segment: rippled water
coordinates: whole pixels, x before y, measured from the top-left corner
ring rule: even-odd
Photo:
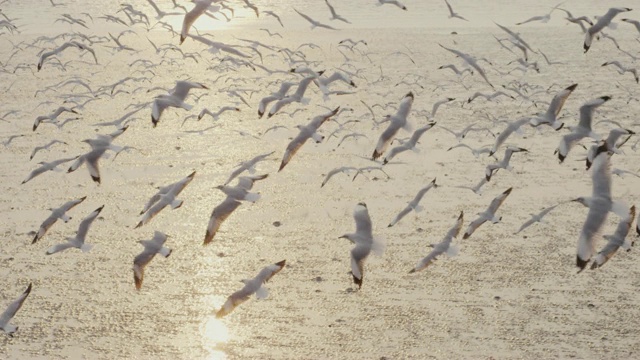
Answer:
[[[576,147],[563,165],[552,155],[561,135],[545,129],[508,140],[531,151],[512,158],[513,172],[501,170],[479,196],[452,186],[476,184],[491,158],[475,158],[465,150],[446,152],[457,140],[437,126],[422,137],[419,153],[406,152],[381,173],[369,173],[354,180],[340,173],[320,189],[325,174],[337,165],[365,166],[379,135],[364,104],[396,102],[410,90],[417,95],[411,120],[415,129],[428,121],[417,113],[448,95],[462,101],[477,91],[489,91],[477,75],[460,81],[437,66],[459,61],[436,44],[440,43],[491,60],[495,67],[485,65],[490,80],[498,86],[515,80],[541,86],[580,84],[562,111],[573,125],[581,103],[604,94],[615,98],[597,112],[596,118],[616,120],[633,129],[638,110],[636,82],[599,65],[606,60],[627,59],[609,41],[597,41],[587,55],[582,54],[582,33],[554,12],[551,22],[518,28],[511,24],[548,11],[556,2],[454,1],[453,8],[471,22],[448,19],[444,2],[406,1],[408,12],[372,1],[332,2],[338,12],[354,24],[334,24],[340,31],[311,30],[292,8],[329,23],[325,3],[296,0],[291,2],[255,1],[261,9],[281,13],[285,29],[272,18],[239,9],[231,23],[200,18],[195,27],[213,33],[217,41],[240,45],[240,37],[291,49],[311,41],[322,48],[302,50],[315,69],[358,71],[356,93],[323,100],[317,89],[310,89],[311,102],[295,115],[256,119],[258,99],[278,89],[274,82],[297,77],[229,66],[219,73],[220,60],[190,40],[179,48],[202,55],[197,63],[171,51],[161,58],[149,44],[178,43],[168,32],[137,27],[120,39],[140,52],[116,52],[105,44],[93,44],[100,64],[71,50],[60,57],[66,72],[49,63],[35,73],[38,51],[55,47],[45,41],[12,55],[12,44],[30,44],[38,37],[73,31],[101,35],[126,29],[97,19],[104,14],[117,14],[119,2],[66,2],[67,6],[53,8],[45,1],[13,1],[0,8],[19,25],[20,34],[0,34],[0,62],[9,73],[0,73],[0,113],[19,108],[19,115],[0,123],[0,136],[26,134],[0,150],[1,199],[0,308],[16,297],[32,281],[34,290],[13,322],[20,327],[14,338],[0,337],[0,357],[14,359],[160,359],[269,359],[634,358],[640,350],[637,339],[639,270],[635,251],[617,254],[602,270],[575,275],[575,246],[587,209],[564,204],[543,223],[512,235],[529,216],[552,204],[591,193],[591,180],[577,161],[585,152]],[[188,100],[194,110],[166,110],[157,128],[152,128],[146,108],[115,143],[141,149],[101,161],[102,185],[93,184],[84,167],[72,173],[47,173],[19,186],[37,162],[79,155],[89,148],[80,140],[115,130],[91,125],[121,117],[129,104],[148,101],[160,92],[147,93],[145,89],[159,86],[169,89],[179,79],[192,79],[210,86],[210,91],[195,90]],[[276,151],[257,171],[270,177],[254,186],[263,197],[254,204],[243,204],[223,225],[210,247],[201,244],[212,209],[224,198],[217,189],[239,162],[269,151]],[[359,119],[347,127],[368,136],[336,147],[339,138],[304,146],[282,172],[276,172],[295,125],[327,111],[319,105],[351,107],[339,120]],[[410,275],[406,272],[440,240],[460,212],[465,211],[465,225],[497,195],[509,187],[515,187],[502,209],[502,224],[484,224],[468,241],[457,240],[461,253],[451,260],[444,257],[422,273]],[[367,203],[376,233],[389,242],[384,257],[367,259],[363,289],[356,291],[348,273],[350,244],[338,236],[353,230],[352,208],[361,200]],[[55,88],[57,84],[76,75],[96,89],[128,76],[145,76],[149,80],[123,85],[124,94],[104,95],[79,110],[81,118],[60,130],[48,123],[32,132],[32,120],[64,104],[61,95],[86,91],[79,87]],[[437,124],[458,130],[474,121],[491,126],[479,110],[510,120],[542,110],[522,101],[476,102],[440,107]],[[515,56],[500,48],[493,36],[504,37],[493,21],[517,30],[536,49],[564,64],[549,66],[536,54],[541,70],[500,75]],[[269,282],[270,298],[248,301],[222,320],[214,315],[230,294],[242,286],[239,280],[255,276],[263,266],[285,259],[288,266]],[[195,170],[196,178],[180,195],[185,204],[177,210],[165,209],[146,226],[133,230],[141,208],[158,186],[175,182]],[[143,249],[136,241],[151,238],[155,229],[168,233],[172,256],[150,262],[141,292],[135,290],[131,269],[133,258]],[[87,254],[74,249],[47,257],[45,250],[75,233],[79,220],[104,203],[105,207],[86,239],[96,247]],[[211,118],[182,122],[185,116],[233,103],[224,88],[255,90],[239,113],[224,113],[218,127],[202,134],[186,133],[213,125]],[[30,234],[50,214],[46,209],[86,195],[88,199],[71,211],[72,221],[56,223],[42,240],[32,246]],[[424,211],[409,215],[392,229],[385,226],[421,188],[435,177],[440,185],[423,198]],[[631,204],[639,201],[637,177],[614,178],[614,196]],[[577,16],[603,14],[609,5],[598,1],[570,1],[564,5]],[[624,49],[636,55],[640,47],[630,24],[620,24],[612,33]],[[637,172],[638,154],[629,148],[613,158],[613,166]],[[286,71],[291,67],[279,52],[261,49],[265,66]],[[84,12],[91,14],[90,29],[53,22],[65,12],[82,18]],[[337,45],[344,38],[365,39],[369,46],[341,54]],[[139,65],[128,67],[135,59],[174,60],[144,73]],[[27,160],[33,148],[55,138],[68,142]],[[464,140],[474,147],[493,143],[490,135],[472,134]],[[142,0],[128,2],[151,15],[153,10]],[[269,37],[260,27],[280,32],[283,38]],[[321,130],[327,136],[338,127],[329,122]],[[552,95],[530,93],[536,100],[549,101]],[[610,217],[605,232],[613,232],[617,219]],[[290,127],[261,135],[274,124]],[[610,128],[604,124],[595,127],[603,135]],[[374,108],[378,119],[390,111]],[[23,62],[30,70],[12,69]],[[180,17],[169,21],[179,29]],[[615,5],[634,7],[629,0]],[[342,83],[335,89],[351,90]]]

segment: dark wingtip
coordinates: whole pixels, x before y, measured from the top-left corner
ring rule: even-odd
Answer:
[[[33,239],[31,244],[34,244],[39,240],[37,232]]]
[[[378,153],[377,150],[374,150],[372,157],[372,160],[374,160],[381,156],[381,153]]]
[[[458,219],[462,219],[464,215],[464,211],[461,211],[460,215],[459,215]]]
[[[407,273],[411,274],[416,272],[415,269],[412,269]]]
[[[564,160],[565,160],[566,156],[563,156],[559,151],[558,153],[558,157],[561,164]]]
[[[588,52],[588,51],[590,47],[590,46],[585,43],[584,43],[583,47],[584,51],[584,53]]]
[[[100,178],[101,177],[98,177],[91,175],[91,177],[93,180],[95,182],[99,184],[101,183]]]
[[[282,162],[278,170],[279,173],[286,165],[286,163]]]
[[[274,264],[280,267],[284,267],[286,262],[286,260],[283,260],[281,261]]]
[[[362,202],[360,202],[356,205],[360,205],[366,208],[367,208],[367,207],[366,203]]]
[[[576,264],[580,269],[579,273],[580,272],[585,268],[589,261],[590,260],[583,260],[579,257],[581,256],[576,256],[577,262]]]
[[[260,119],[264,114],[264,112],[263,112],[259,110],[258,109],[258,114]]]
[[[389,161],[385,158],[383,161],[383,165],[386,165],[388,162]]]
[[[607,101],[611,100],[612,98],[612,96],[603,96],[599,98],[606,102]]]
[[[407,95],[404,96],[407,97],[411,97],[412,99],[414,98],[414,94],[410,91]]]
[[[24,293],[24,294],[28,294],[26,295],[30,294],[30,293],[32,289],[32,283],[30,283]],[[17,332],[17,329],[16,330]]]
[[[392,227],[393,225],[391,222],[390,225],[389,223],[387,227]]]
[[[142,226],[143,224],[141,220],[134,228],[135,229],[136,229]]]
[[[566,90],[570,90],[571,91],[575,90],[578,85],[577,83],[574,84],[566,88]]]
[[[362,279],[358,279],[355,275],[352,274],[353,279],[355,284],[357,284],[359,289],[362,287],[362,281],[363,283]]]
[[[467,233],[466,232],[463,236],[463,239],[468,239],[469,238],[471,234]]]
[[[511,187],[509,188],[502,193],[504,194],[508,194],[506,195],[510,194],[513,188],[514,187]]]
[[[187,38],[181,35],[180,40],[180,46],[185,40]]]

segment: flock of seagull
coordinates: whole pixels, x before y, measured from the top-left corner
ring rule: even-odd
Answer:
[[[81,13],[82,18],[67,14],[56,20],[89,30],[90,23],[99,19],[129,28],[116,36],[102,37],[76,31],[53,37],[42,37],[13,45],[12,55],[1,63],[3,73],[33,71],[29,64],[19,64],[10,69],[10,60],[17,54],[32,48],[40,49],[36,72],[57,73],[62,81],[53,87],[58,93],[68,86],[85,89],[87,93],[70,95],[61,105],[52,98],[48,103],[57,107],[53,112],[36,117],[31,131],[46,131],[42,124],[53,124],[61,128],[68,120],[57,119],[66,113],[82,116],[82,110],[98,98],[138,92],[116,88],[152,81],[155,68],[162,64],[140,58],[130,65],[141,77],[130,76],[96,90],[80,77],[66,77],[65,72],[74,66],[73,62],[62,63],[63,56],[91,54],[93,62],[74,60],[82,66],[104,66],[107,46],[117,51],[140,52],[123,42],[126,34],[161,27],[180,39],[175,41],[168,36],[165,44],[149,43],[164,62],[180,61],[166,54],[180,52],[183,61],[203,59],[202,53],[184,53],[178,45],[192,41],[220,59],[215,69],[227,76],[238,68],[259,69],[269,75],[274,91],[257,101],[246,100],[248,90],[237,87],[224,90],[235,102],[213,111],[206,108],[183,119],[182,126],[190,119],[202,120],[207,114],[217,121],[227,112],[245,112],[244,107],[257,108],[258,118],[283,117],[287,107],[298,104],[289,116],[297,120],[305,117],[295,113],[308,110],[311,98],[304,95],[317,88],[326,102],[335,96],[347,97],[360,88],[352,78],[367,83],[375,82],[362,76],[343,51],[366,58],[366,40],[345,39],[336,46],[346,59],[343,65],[331,74],[318,63],[307,60],[304,52],[248,40],[236,45],[213,41],[208,33],[195,34],[194,23],[203,16],[219,21],[233,19],[235,6],[247,7],[259,15],[275,18],[281,27],[286,28],[277,13],[260,8],[248,0],[237,1],[195,0],[192,8],[174,3],[174,9],[164,10],[151,0],[146,1],[155,14],[124,3],[117,13],[99,17]],[[352,130],[359,124],[372,127],[379,137],[371,155],[372,167],[340,166],[328,172],[319,187],[324,187],[338,173],[354,173],[354,178],[376,170],[388,176],[385,170],[407,151],[419,151],[420,139],[434,129],[441,129],[454,135],[459,143],[447,149],[467,148],[476,156],[496,156],[504,148],[503,159],[487,165],[476,187],[459,186],[480,194],[482,186],[498,176],[500,170],[511,170],[511,159],[532,150],[506,143],[510,136],[529,127],[559,135],[556,154],[561,164],[583,139],[592,139],[594,143],[586,152],[586,166],[591,172],[593,187],[591,196],[571,200],[588,208],[588,215],[578,236],[576,264],[581,272],[591,263],[591,270],[603,266],[619,248],[630,250],[633,241],[627,239],[636,215],[635,207],[611,198],[612,173],[623,174],[621,169],[611,170],[612,155],[624,153],[619,149],[636,133],[620,125],[612,129],[606,138],[594,131],[592,121],[594,113],[612,98],[608,95],[596,97],[580,106],[578,125],[568,126],[560,115],[564,105],[579,84],[562,85],[556,93],[545,91],[550,97],[546,111],[509,121],[495,121],[492,127],[472,123],[460,131],[446,128],[435,121],[438,107],[453,105],[457,100],[451,97],[435,102],[430,110],[414,111],[414,102],[421,101],[417,91],[421,77],[401,80],[415,89],[408,92],[397,102],[377,106],[388,114],[380,117],[364,99],[353,103],[366,106],[366,112],[352,120],[340,122],[340,116],[354,109],[341,106],[332,107],[296,125],[298,132],[284,149],[278,172],[283,171],[307,142],[322,143],[341,132],[345,133],[337,147],[348,139],[368,138],[366,134]],[[102,181],[99,162],[108,156],[139,149],[113,144],[132,126],[142,126],[135,117],[149,109],[152,127],[169,126],[170,109],[182,114],[190,112],[195,106],[190,103],[195,91],[207,93],[218,86],[217,80],[210,83],[178,79],[171,90],[142,85],[140,89],[148,93],[160,90],[164,92],[141,104],[132,104],[133,109],[119,119],[93,125],[117,127],[115,131],[82,141],[90,147],[86,153],[73,157],[39,162],[40,166],[29,173],[22,184],[69,164],[65,172],[73,172],[85,165],[93,181],[99,185]],[[270,151],[240,163],[225,183],[216,187],[225,195],[224,200],[214,207],[208,224],[202,226],[204,245],[209,245],[225,221],[241,204],[259,202],[260,194],[251,190],[257,181],[268,181],[269,174],[255,174],[257,164],[270,158],[276,152]],[[546,103],[526,96],[533,86],[523,83],[498,91],[481,61],[490,62],[449,46],[439,46],[460,60],[463,65],[443,64],[439,69],[453,71],[452,82],[464,86],[464,81],[477,76],[492,89],[492,93],[477,92],[458,103],[464,106],[479,98],[495,103],[499,97],[529,101],[537,107]],[[371,253],[383,255],[386,243],[373,233],[373,224],[365,202],[360,202],[354,208],[355,232],[339,236],[355,244],[350,253],[351,275],[358,288],[362,288],[366,261]],[[620,14],[632,11],[627,8],[612,8],[595,20],[585,16],[575,18],[559,4],[546,15],[533,17],[517,24],[548,21],[553,11],[565,11],[568,21],[580,25],[585,37],[583,48],[587,53],[596,40],[611,37],[602,31]],[[179,208],[185,203],[178,195],[196,178],[197,170],[182,179],[160,187],[143,207],[135,229],[146,225],[166,207]],[[283,260],[262,268],[256,277],[243,281],[244,286],[230,296],[217,313],[218,317],[226,316],[253,295],[263,299],[268,293],[265,284],[285,267],[287,261]],[[156,230],[152,239],[138,241],[145,248],[133,260],[134,286],[139,290],[142,286],[146,267],[157,254],[168,258],[173,251],[164,245],[171,236]],[[440,243],[429,245],[433,249],[410,269],[410,274],[424,270],[443,254],[454,256],[459,248],[452,243],[463,229],[465,212],[461,212]],[[521,36],[505,26],[496,24],[508,37],[496,41],[512,54],[522,50],[517,71],[540,71],[539,64],[529,62],[529,56],[543,52],[534,50]],[[89,228],[103,209],[102,205],[87,215],[80,223],[76,234],[45,252],[50,255],[73,248],[91,251]],[[485,222],[498,223],[502,218],[497,211],[515,189],[510,187],[495,197],[484,211],[468,224],[461,239],[469,239]],[[85,195],[53,209],[34,234],[32,244],[41,241],[58,220],[70,221],[69,211],[87,199]],[[387,226],[396,226],[408,213],[421,211],[420,202],[427,193],[441,185],[434,178],[418,192]],[[11,336],[18,328],[9,323],[33,289],[30,285],[0,316],[0,327]],[[11,41],[11,35],[19,33],[19,20],[12,19],[8,13],[0,12],[0,39]],[[608,242],[599,252],[595,249],[610,211],[621,218],[615,234],[603,236]],[[477,150],[462,142],[472,131],[494,137],[493,143]],[[563,202],[544,209],[521,226],[517,234],[540,220]],[[293,8],[314,29],[338,30]],[[614,65],[621,74],[632,73],[637,84],[637,70],[617,61],[607,61],[602,66]],[[54,138],[45,145],[34,148],[29,159],[44,150],[69,144]],[[351,23],[326,0],[331,21]],[[268,69],[261,61],[268,56],[279,58],[284,67]],[[184,18],[179,32],[161,19],[172,16]],[[0,115],[0,122],[18,121],[19,112],[13,110]],[[395,0],[379,0],[378,5],[390,5],[409,12],[406,6]],[[469,21],[462,16],[445,0],[451,19]],[[2,142],[6,148],[25,134],[13,134]],[[413,122],[423,117],[429,121],[413,132]],[[636,26],[625,30],[640,32],[640,23],[631,19],[622,20]],[[335,132],[326,137],[328,124],[339,125]],[[265,130],[263,135],[286,125],[277,125]],[[331,90],[339,83],[350,90]],[[412,133],[409,138],[399,138],[401,131]],[[379,82],[390,78],[381,72]],[[400,52],[412,61],[410,53]],[[640,227],[636,222],[636,232],[640,236]],[[51,1],[53,7],[65,6]],[[553,65],[544,54],[548,67]],[[272,29],[264,29],[273,37]],[[151,26],[153,16],[158,21]]]

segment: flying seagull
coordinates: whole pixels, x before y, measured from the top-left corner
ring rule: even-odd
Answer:
[[[458,236],[463,224],[463,212],[462,210],[453,227],[449,229],[443,240],[439,243],[429,245],[433,250],[425,257],[420,260],[413,269],[408,272],[413,273],[423,270],[433,263],[441,254],[446,253],[450,257],[455,256],[459,249],[451,243],[454,238]]]
[[[172,250],[164,246],[168,236],[161,232],[155,231],[152,240],[142,240],[138,241],[144,248],[143,252],[136,256],[134,260],[134,264],[133,268],[135,285],[137,290],[141,288],[144,276],[144,270],[147,264],[159,253],[166,258],[171,254]]]
[[[9,323],[22,306],[24,302],[30,293],[32,289],[32,284],[30,283],[26,290],[14,301],[10,304],[6,310],[0,315],[0,328],[11,337],[17,331],[19,327]]]
[[[40,239],[42,238],[58,219],[62,220],[66,223],[72,218],[65,214],[71,209],[81,203],[86,199],[86,195],[80,199],[69,201],[64,204],[60,207],[55,209],[50,209],[52,212],[48,218],[40,225],[39,229],[34,238],[32,244],[36,243]]]
[[[80,249],[84,252],[90,251],[93,245],[85,243],[86,236],[90,227],[92,223],[98,216],[104,207],[104,205],[95,210],[82,220],[80,224],[77,232],[74,237],[68,237],[66,243],[58,244],[54,246],[47,250],[46,255],[50,255],[55,253],[60,252],[73,247]]]
[[[463,236],[463,240],[469,238],[477,228],[487,221],[490,221],[494,223],[499,223],[502,217],[497,217],[496,213],[499,208],[506,199],[513,189],[511,187],[492,200],[488,208],[484,212],[477,214],[480,216],[469,225]]]
[[[419,190],[412,201],[410,201],[408,205],[392,220],[388,227],[391,227],[398,223],[401,219],[413,210],[414,211],[418,212],[422,211],[423,207],[419,205],[419,203],[426,193],[432,188],[438,188],[435,177],[427,186]]]
[[[268,289],[263,285],[266,283],[276,274],[284,268],[286,260],[281,261],[270,265],[262,269],[255,278],[241,280],[245,284],[243,288],[235,292],[229,296],[224,304],[216,314],[217,319],[225,316],[232,312],[236,307],[249,299],[251,295],[255,293],[258,299],[263,299],[268,297]]]
[[[384,252],[385,245],[382,240],[373,236],[372,231],[372,223],[365,203],[358,203],[353,214],[356,224],[356,232],[342,235],[340,238],[345,238],[356,245],[351,251],[351,272],[355,285],[356,283],[360,289],[362,286],[364,271],[364,262],[372,251],[380,257]]]

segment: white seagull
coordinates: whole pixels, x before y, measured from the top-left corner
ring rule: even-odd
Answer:
[[[58,170],[57,166],[75,159],[77,158],[65,158],[49,162],[39,162],[40,167],[34,170],[29,174],[25,180],[23,180],[21,184],[24,184],[32,179],[37,176],[45,172],[50,171],[63,171],[59,169]]]
[[[40,226],[38,232],[36,233],[32,243],[33,244],[43,237],[46,233],[55,223],[59,219],[63,220],[66,223],[72,218],[65,214],[71,209],[81,203],[86,199],[86,196],[82,197],[82,198],[66,202],[65,204],[58,208],[51,208],[52,213],[50,215]]]
[[[484,212],[477,214],[480,216],[469,225],[463,236],[463,239],[468,239],[474,232],[477,228],[487,221],[491,221],[493,224],[500,222],[502,217],[497,217],[496,213],[499,208],[506,199],[513,189],[511,187],[492,200],[488,208]]]
[[[345,238],[356,245],[351,251],[351,272],[355,285],[356,283],[360,289],[362,286],[364,271],[364,262],[372,251],[380,257],[384,252],[385,246],[384,240],[373,237],[372,230],[372,223],[365,203],[358,203],[353,214],[356,224],[356,232],[342,235],[338,238]]]
[[[243,172],[247,170],[250,174],[254,174],[256,170],[255,165],[259,162],[264,160],[271,155],[275,153],[274,151],[268,153],[262,154],[255,157],[250,160],[241,162],[238,166],[238,168],[232,172],[230,176],[224,184],[226,185]]]
[[[605,66],[612,65],[616,67],[619,74],[623,74],[627,72],[632,73],[637,84],[640,80],[638,73],[637,68],[626,67],[622,65],[619,61],[609,61],[604,63],[600,66]]]
[[[144,270],[147,264],[159,253],[166,258],[171,254],[172,250],[164,246],[168,236],[161,232],[155,231],[152,240],[140,240],[137,242],[144,246],[144,251],[135,257],[133,268],[135,285],[137,290],[140,290],[144,277]]]
[[[417,143],[424,133],[433,127],[437,123],[432,122],[414,131],[412,135],[409,140],[405,142],[398,146],[394,147],[388,152],[383,161],[383,164],[387,164],[391,160],[397,155],[408,150],[419,151],[416,147]]]
[[[374,160],[380,157],[394,138],[398,131],[402,128],[406,130],[410,130],[410,125],[407,120],[410,111],[414,100],[414,96],[412,92],[407,93],[401,101],[397,111],[395,115],[390,116],[390,123],[383,133],[381,134],[376,147],[371,158]]]
[[[220,318],[225,316],[232,312],[236,307],[249,299],[251,295],[255,293],[258,299],[263,299],[268,297],[268,289],[264,286],[272,277],[283,269],[286,263],[286,259],[270,265],[262,269],[254,279],[243,279],[244,287],[230,295],[220,310],[216,313],[216,317]]]
[[[503,159],[499,162],[487,165],[485,171],[485,177],[487,182],[491,180],[492,175],[500,169],[506,169],[510,171],[513,169],[509,164],[512,154],[518,152],[528,152],[528,150],[523,148],[518,147],[508,146],[505,152]]]
[[[577,142],[586,137],[591,137],[599,141],[600,136],[594,133],[591,127],[593,114],[594,110],[611,99],[611,96],[603,96],[587,102],[580,107],[580,117],[578,125],[576,127],[572,127],[572,133],[563,136],[557,148],[554,153],[558,155],[560,162],[563,162],[571,149]]]
[[[592,264],[591,269],[595,269],[604,265],[617,251],[621,247],[629,252],[633,243],[633,242],[625,240],[631,228],[636,215],[636,210],[634,205],[629,210],[628,215],[619,222],[615,232],[611,235],[603,235],[604,239],[608,241],[604,248],[597,254]]]
[[[322,140],[322,136],[317,133],[317,131],[321,125],[338,112],[340,108],[339,106],[331,112],[314,117],[307,125],[302,126],[298,124],[299,133],[288,145],[286,149],[280,166],[278,171],[281,171],[288,164],[291,159],[308,139],[312,138],[317,142]]]
[[[211,4],[220,0],[194,0],[195,7],[185,14],[183,21],[182,28],[180,36],[180,43],[181,45],[189,34],[189,30],[195,21],[202,15],[209,11],[213,12],[217,12],[220,8],[219,6],[214,6]]]
[[[530,120],[530,124],[533,126],[538,126],[542,124],[547,124],[552,127],[556,130],[559,130],[563,127],[564,123],[558,120],[557,117],[567,99],[576,88],[579,84],[574,84],[557,93],[552,100],[546,112],[546,113],[537,115]]]
[[[376,5],[380,6],[386,4],[394,5],[398,7],[403,10],[407,11],[407,7],[401,3],[397,0],[378,0],[378,4]]]
[[[80,224],[77,232],[74,237],[68,237],[66,243],[58,244],[54,246],[47,250],[46,255],[50,255],[59,252],[63,251],[70,248],[76,248],[80,249],[84,252],[90,251],[93,245],[85,243],[86,236],[90,227],[92,223],[98,216],[104,207],[104,205],[95,210],[82,220]]]
[[[435,177],[427,186],[419,190],[412,201],[410,201],[406,207],[389,223],[388,227],[391,227],[398,223],[402,218],[412,211],[419,212],[423,210],[423,207],[419,205],[420,202],[426,193],[432,188],[438,188]]]
[[[533,224],[537,222],[542,222],[544,216],[546,215],[556,208],[556,207],[561,204],[558,204],[551,206],[544,209],[537,214],[530,214],[531,218],[521,225],[521,226],[515,234],[519,233]]]
[[[174,209],[181,207],[184,201],[176,199],[176,198],[193,179],[196,173],[196,170],[186,177],[172,185],[168,191],[159,194],[157,201],[146,211],[135,228],[138,228],[147,223],[163,209],[169,204]],[[153,200],[157,194],[150,200]]]
[[[488,79],[484,70],[478,65],[477,60],[473,57],[460,51],[453,49],[448,48],[440,44],[439,45],[443,48],[448,51],[454,54],[462,59],[470,66],[475,69],[486,82],[488,84],[493,88],[495,88]]]
[[[583,46],[585,54],[590,48],[592,43],[593,37],[605,27],[610,25],[614,17],[620,13],[627,12],[633,10],[629,8],[621,8],[610,8],[604,16],[598,17],[597,22],[592,26],[587,29]]]
[[[445,253],[450,257],[455,256],[458,252],[458,248],[451,244],[452,240],[458,236],[463,224],[463,212],[462,210],[453,227],[451,227],[441,242],[436,244],[431,244],[429,245],[433,250],[425,257],[418,261],[415,267],[408,272],[413,273],[423,270],[433,263],[437,258],[439,256]]]
[[[446,0],[445,1],[445,2],[449,12],[449,18],[457,18],[465,21],[469,21],[467,19],[461,16],[457,13],[453,11],[452,7],[448,1]]]
[[[0,316],[0,328],[11,337],[17,331],[19,327],[9,323],[22,306],[24,302],[30,293],[32,289],[32,284],[30,283],[26,290],[15,300],[14,300]]]
[[[248,191],[253,187],[254,182],[257,181],[262,180],[268,177],[268,174],[262,174],[264,175],[248,176],[238,177],[238,183],[236,186],[222,185],[216,186],[215,188],[220,190],[224,193],[229,197],[231,197],[235,200],[242,200],[246,201],[253,202],[257,201],[260,197],[260,193],[252,193]]]
[[[153,127],[156,127],[160,119],[162,112],[168,107],[176,107],[191,110],[192,106],[184,102],[191,89],[209,89],[208,87],[198,82],[185,81],[177,81],[175,87],[169,91],[169,94],[161,95],[155,98],[152,104],[152,118]]]
[[[295,83],[291,82],[282,82],[278,91],[273,93],[270,95],[261,99],[258,108],[258,114],[260,119],[266,110],[266,106],[270,103],[276,100],[280,100],[284,98],[286,94],[289,90]]]
[[[42,146],[39,146],[35,147],[30,156],[30,160],[32,160],[36,153],[40,151],[45,149],[47,150],[52,146],[56,144],[63,144],[68,145],[66,142],[55,139]]]
[[[311,23],[311,29],[313,29],[317,27],[320,27],[332,30],[339,30],[335,28],[325,24],[323,24],[300,12],[296,9],[294,7],[294,11],[295,11],[302,17],[310,23]]]
[[[525,117],[517,120],[508,124],[506,128],[499,134],[493,147],[489,153],[489,156],[493,155],[498,149],[506,140],[513,132],[519,131],[520,127],[530,122],[530,118]]]

